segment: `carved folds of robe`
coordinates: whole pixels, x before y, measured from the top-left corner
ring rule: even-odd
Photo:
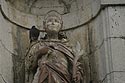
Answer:
[[[26,79],[27,83],[84,83],[83,80],[83,70],[80,62],[76,62],[78,63],[74,65],[74,62],[75,56],[70,48],[65,44],[58,42],[37,42],[33,44],[32,44],[28,53],[26,60],[26,74],[27,72]]]

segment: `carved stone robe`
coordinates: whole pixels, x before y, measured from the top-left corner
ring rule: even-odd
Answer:
[[[29,83],[83,83],[83,72],[80,62],[79,64],[79,61],[77,65],[74,65],[75,56],[71,49],[64,44],[63,44],[60,42],[38,42],[33,45],[32,45],[28,55],[26,63],[27,65],[28,75],[27,77],[29,78]]]

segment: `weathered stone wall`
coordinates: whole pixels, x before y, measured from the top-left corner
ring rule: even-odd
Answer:
[[[13,56],[11,52],[13,52],[13,43],[12,36],[11,32],[12,34],[11,24],[6,21],[3,17],[1,13],[0,14],[0,83],[5,83],[5,81],[8,83],[13,83],[13,67],[12,56]]]
[[[124,57],[125,53],[125,26],[124,28],[125,24],[125,14],[124,10],[125,12],[125,7],[110,7],[108,8],[109,14],[109,18],[110,26],[109,24],[110,30],[109,29],[110,33],[110,37],[111,45],[111,50],[112,54],[111,55],[113,60],[112,61],[113,64],[112,65],[113,71],[124,71],[124,72],[118,72],[114,73],[114,83],[124,83],[125,81],[125,63],[124,64],[125,60],[125,55]]]
[[[123,6],[118,6],[114,7],[109,7],[105,9],[104,18],[103,17],[104,21],[104,23],[103,27],[104,25],[105,34],[104,34],[106,39],[107,39],[106,43],[105,44],[105,51],[106,55],[105,53],[106,58],[107,72],[110,73],[107,77],[107,79],[108,83],[123,83],[125,82],[124,78],[125,80],[125,68],[124,63],[125,59],[124,55],[125,53],[124,49],[125,51],[124,43],[125,33],[124,35],[125,31],[124,25],[125,26],[124,22],[125,18],[124,13],[125,7]]]

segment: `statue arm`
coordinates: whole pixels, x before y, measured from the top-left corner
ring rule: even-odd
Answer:
[[[38,60],[42,58],[42,56],[46,55],[47,54],[49,49],[48,48],[47,46],[42,46],[42,47],[38,49],[38,50],[34,52],[32,60],[30,67],[31,70],[35,70],[38,66]]]

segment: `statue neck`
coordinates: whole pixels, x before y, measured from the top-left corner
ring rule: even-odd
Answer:
[[[48,32],[47,35],[48,39],[51,40],[58,40],[58,32]]]

